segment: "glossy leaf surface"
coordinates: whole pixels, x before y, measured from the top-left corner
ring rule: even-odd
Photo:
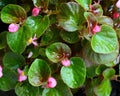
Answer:
[[[118,44],[117,37],[116,33],[112,27],[107,25],[103,25],[101,28],[101,31],[97,33],[97,34],[92,37],[91,45],[93,50],[97,53],[101,53],[105,54],[114,52],[117,48]]]
[[[17,23],[22,22],[26,19],[27,15],[26,12],[21,6],[13,4],[9,4],[7,5],[2,9],[1,14],[1,20],[5,23],[9,23],[7,24],[12,23]]]
[[[30,68],[28,72],[28,77],[29,83],[33,86],[40,86],[47,81],[51,73],[50,69],[46,61],[45,61],[41,59],[35,59],[30,67]]]
[[[51,44],[46,50],[46,55],[48,58],[50,60],[55,63],[56,63],[67,57],[70,57],[71,53],[71,50],[68,45],[65,44],[60,42],[58,42]]]
[[[61,76],[65,84],[67,84],[67,86],[69,86],[71,88],[77,88],[81,86],[82,86],[85,81],[86,75],[86,68],[84,63],[82,59],[78,57],[73,57],[69,60],[71,60],[71,65],[67,67],[62,67],[61,72]]]
[[[84,14],[84,12],[83,8],[76,3],[74,2],[68,2],[70,3],[61,4],[60,8],[60,12],[58,16],[59,25],[64,29],[67,31],[72,32],[78,30],[80,25],[82,25],[85,20],[84,17],[83,12]]]

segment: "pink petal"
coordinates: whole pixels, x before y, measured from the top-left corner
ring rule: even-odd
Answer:
[[[14,32],[18,31],[19,27],[19,25],[14,23],[11,23],[8,27],[9,32]]]
[[[34,41],[31,43],[35,46],[38,46],[38,43]]]
[[[116,4],[116,7],[119,8],[120,8],[120,0],[118,0]]]
[[[54,88],[57,84],[57,82],[55,78],[51,77],[48,78],[47,87],[50,88]]]
[[[94,35],[95,33],[96,35],[96,33],[101,31],[101,27],[97,25],[92,29]]]
[[[22,70],[19,68],[18,67],[17,71],[19,74],[20,76],[22,74]]]
[[[0,71],[2,71],[2,66],[0,64]]]
[[[65,66],[70,66],[71,63],[69,59],[65,59],[61,61],[62,65]]]
[[[1,70],[0,73],[0,79],[3,75],[3,74]]]
[[[38,16],[40,11],[41,11],[41,9],[36,7],[34,7],[32,11],[32,16]]]
[[[2,66],[0,66],[0,79],[3,75],[2,70]]]
[[[19,76],[18,81],[21,82],[26,80],[27,78],[27,76]]]
[[[37,40],[36,33],[32,39],[33,41],[36,40]]]
[[[25,81],[27,78],[27,76],[25,76],[23,71],[19,68],[17,70],[19,75],[18,80],[20,82]]]

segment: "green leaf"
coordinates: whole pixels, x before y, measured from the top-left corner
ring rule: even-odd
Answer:
[[[42,0],[32,0],[34,5],[38,7],[40,7],[40,6],[42,2]]]
[[[2,9],[1,14],[1,20],[5,23],[9,23],[7,24],[12,23],[17,23],[22,22],[26,19],[27,15],[26,12],[21,6],[13,4],[9,4],[7,5]]]
[[[62,80],[58,80],[57,82],[57,86],[54,88],[45,88],[43,91],[42,96],[73,96],[69,88],[64,84]]]
[[[8,68],[5,68],[4,66],[3,71],[3,76],[4,77],[0,78],[0,84],[1,82],[0,86],[0,90],[4,91],[8,91],[12,89],[14,89],[15,86],[17,82],[17,73],[15,71]]]
[[[117,57],[114,61],[104,64],[108,67],[111,67],[116,66],[117,63],[115,62],[117,59]]]
[[[48,16],[43,16],[45,17],[40,16],[34,17],[36,16],[32,16],[28,17],[25,23],[25,25],[27,25],[31,30],[34,36],[35,33],[37,37],[40,37],[46,30],[49,26],[50,25],[50,21]]]
[[[95,88],[95,92],[97,96],[110,96],[112,89],[111,84],[109,80],[110,79],[105,79],[101,82],[102,83]]]
[[[9,46],[12,51],[20,54],[23,53],[27,45],[27,41],[32,37],[32,33],[30,28],[26,26],[21,26],[23,27],[20,27],[18,31],[13,33],[8,32],[7,37],[7,42]]]
[[[117,28],[116,31],[118,38],[119,40],[120,38],[120,28]]]
[[[45,57],[47,60],[45,52],[46,48],[40,48],[39,50],[39,54],[41,57]]]
[[[107,68],[107,69],[103,71],[103,75],[105,79],[109,79],[113,77],[115,74],[115,70],[112,68]]]
[[[61,4],[60,9],[60,13],[58,14],[58,18],[59,24],[61,27],[67,31],[72,32],[78,30],[79,30],[80,25],[82,25],[85,20],[84,15],[83,16],[84,12],[83,8],[76,3],[74,2],[68,2],[70,3]]]
[[[63,40],[68,43],[73,44],[79,41],[80,40],[79,37],[79,32],[77,31],[75,32],[71,32],[61,31],[60,34]]]
[[[94,63],[99,64],[103,64],[110,63],[110,62],[115,60],[117,57],[119,52],[119,48],[117,48],[114,52],[107,54],[105,54],[97,53],[93,51],[90,44],[89,44],[85,45],[85,46],[83,50],[83,53],[84,57],[88,59],[88,60],[93,62]]]
[[[12,70],[17,70],[17,68],[21,68],[25,63],[25,60],[23,56],[12,52],[9,52],[5,54],[3,58],[3,61],[4,67],[8,68]]]
[[[30,68],[28,72],[28,79],[30,84],[34,86],[40,86],[47,81],[51,73],[50,68],[47,63],[48,62],[43,61],[45,60],[39,59],[35,59],[30,67]]]
[[[110,17],[106,16],[99,16],[101,17],[97,17],[97,19],[99,24],[106,24],[112,27],[113,27],[113,21]]]
[[[45,34],[42,35],[41,40],[41,44],[40,42],[41,46],[44,46],[52,44],[50,43],[59,42],[61,40],[59,32],[60,30],[57,29],[52,27],[54,29],[50,30],[51,29],[46,30]],[[57,33],[56,34],[56,32],[57,32]]]
[[[6,40],[6,36],[7,32],[3,32],[1,33],[0,34],[0,49],[1,49],[5,48],[7,41]]]
[[[116,33],[112,27],[107,25],[103,25],[101,28],[101,31],[97,33],[97,34],[92,37],[91,44],[93,50],[97,53],[101,53],[106,54],[114,52],[117,48],[118,46],[117,36]]]
[[[18,96],[42,96],[42,91],[43,89],[39,87],[34,87],[27,82],[22,82],[24,83],[18,83],[15,88],[15,92],[17,95]]]
[[[16,4],[18,2],[15,0],[10,1],[12,0],[1,0],[0,3],[0,9],[1,9],[5,6],[9,4]]]
[[[32,0],[34,5],[34,6],[41,7],[41,6],[45,9],[47,9],[49,2],[49,0],[43,0],[45,1],[41,0]]]
[[[65,44],[60,42],[58,42],[51,44],[46,50],[46,55],[48,58],[50,60],[55,63],[57,63],[66,57],[70,57],[71,53],[71,50],[68,45]]]
[[[43,53],[38,51],[42,49],[39,47],[34,48],[33,46],[27,50],[28,55],[31,51],[32,53],[32,57],[29,58],[35,58]]]
[[[27,14],[31,9],[31,6],[28,4],[29,0],[28,2],[20,5],[22,7],[23,7]]]
[[[74,57],[70,59],[71,61],[71,65],[67,67],[63,66],[61,70],[61,76],[65,84],[67,84],[67,86],[69,86],[71,88],[77,88],[81,86],[82,86],[85,81],[86,75],[86,69],[85,64],[81,58],[77,57]]]
[[[81,5],[84,9],[89,10],[89,6],[92,2],[92,0],[74,0],[77,2]]]
[[[86,74],[87,78],[91,78],[96,76],[96,71],[95,73],[97,66],[95,65],[93,65],[89,67],[88,66]]]
[[[99,65],[96,69],[96,74],[99,75],[103,73],[103,71],[108,67],[104,65]]]
[[[92,78],[90,79],[86,79],[85,88],[86,89],[85,92],[87,96],[96,96],[94,91],[94,87],[99,84],[100,84],[101,81],[100,78],[93,78],[95,79]]]

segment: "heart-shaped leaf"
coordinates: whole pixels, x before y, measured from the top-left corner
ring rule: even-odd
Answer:
[[[27,16],[26,12],[21,6],[13,4],[9,4],[7,5],[2,9],[1,14],[1,20],[5,23],[16,23],[23,22],[26,18]]]
[[[64,84],[62,80],[58,80],[57,82],[57,86],[54,88],[47,88],[43,90],[42,96],[73,96],[69,88]]]
[[[17,95],[18,96],[42,96],[42,91],[43,89],[39,87],[34,87],[27,82],[22,82],[24,83],[18,83],[15,88],[15,92]]]
[[[84,9],[89,10],[89,5],[91,4],[92,0],[74,0],[77,2],[81,5]]]
[[[12,90],[10,89],[14,89],[14,88],[17,83],[17,73],[15,71],[8,68],[5,68],[4,66],[3,71],[3,76],[4,77],[0,78],[0,84],[1,82],[0,86],[0,90],[7,91]]]
[[[10,31],[7,35],[7,42],[10,48],[13,52],[20,53],[21,55],[22,51],[23,53],[27,45],[27,41],[32,37],[32,33],[30,28],[26,26],[21,26],[23,27],[20,27],[18,31],[13,33],[10,33]]]
[[[114,52],[117,48],[118,46],[118,42],[116,33],[114,29],[110,26],[106,25],[102,25],[101,30],[101,31],[97,33],[97,34],[92,37],[91,44],[93,50],[97,53],[101,53],[106,54]]]
[[[93,51],[90,44],[88,44],[84,47],[83,52],[84,57],[88,59],[89,62],[89,60],[92,61],[94,63],[99,64],[103,64],[110,63],[110,62],[115,60],[117,57],[119,52],[119,48],[117,48],[114,52],[107,54],[97,53]]]
[[[111,84],[109,79],[105,79],[101,82],[102,83],[95,88],[95,92],[97,96],[110,96],[112,89]]]
[[[83,8],[76,3],[74,2],[68,2],[70,3],[61,4],[60,9],[60,14],[59,12],[58,17],[59,25],[67,31],[73,32],[74,31],[79,30],[80,25],[82,25],[85,20],[84,17],[83,12],[84,14],[84,12]]]
[[[50,60],[55,63],[57,63],[63,59],[67,57],[70,57],[71,53],[71,50],[68,45],[65,44],[60,42],[58,42],[51,44],[46,50],[46,55],[48,58]]]
[[[63,66],[61,70],[61,76],[63,80],[67,85],[68,86],[71,88],[77,88],[81,86],[82,86],[85,81],[86,75],[86,69],[85,64],[81,58],[77,57],[73,57],[69,60],[71,60],[71,65],[67,67]]]
[[[40,86],[47,81],[51,73],[50,68],[47,63],[48,62],[43,61],[45,60],[39,59],[35,59],[31,66],[30,67],[30,68],[28,72],[28,79],[30,84],[34,86]]]
[[[3,58],[3,63],[5,68],[6,67],[12,70],[17,70],[17,68],[21,68],[23,64],[24,65],[25,64],[25,60],[23,56],[18,54],[16,54],[12,52],[9,52],[5,54]]]
[[[45,17],[40,16],[34,17],[35,16],[32,16],[28,17],[25,23],[32,31],[33,35],[36,34],[37,37],[40,37],[46,30],[49,26],[50,22],[49,17],[47,16],[43,16]]]

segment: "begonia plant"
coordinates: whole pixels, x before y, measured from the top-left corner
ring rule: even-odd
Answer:
[[[74,96],[75,93],[84,88],[84,93],[88,96],[110,96],[112,89],[111,80],[117,80],[117,77],[120,75],[114,67],[118,65],[120,57],[119,53],[120,33],[120,0],[82,0],[11,0],[1,0],[0,3],[1,26],[0,29],[0,90],[4,91],[15,90],[16,96]]]

